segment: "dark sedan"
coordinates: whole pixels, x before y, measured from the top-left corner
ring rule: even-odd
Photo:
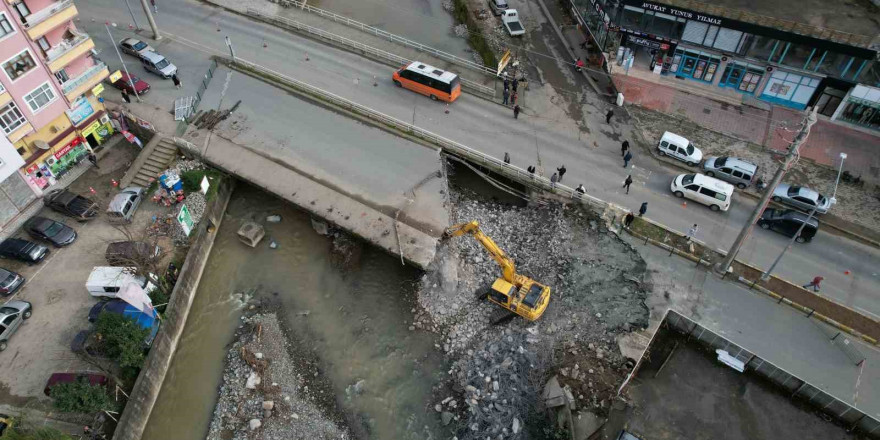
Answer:
[[[76,232],[71,228],[61,223],[44,217],[37,216],[32,218],[25,223],[24,228],[32,237],[45,240],[51,242],[54,246],[59,247],[66,246],[74,242],[77,236]]]
[[[14,293],[24,284],[25,278],[19,274],[5,269],[0,268],[0,295],[4,296],[8,296]]]
[[[44,196],[44,204],[51,209],[82,222],[94,218],[98,212],[98,204],[89,199],[64,189],[56,189]]]

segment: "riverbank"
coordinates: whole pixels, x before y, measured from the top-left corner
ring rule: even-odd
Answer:
[[[314,363],[308,361],[307,353],[288,341],[290,336],[280,323],[276,314],[262,312],[249,316],[245,316],[228,351],[219,400],[215,409],[207,439],[212,440],[279,439],[346,439],[351,438],[339,414],[327,408],[335,405],[331,387],[323,382]]]

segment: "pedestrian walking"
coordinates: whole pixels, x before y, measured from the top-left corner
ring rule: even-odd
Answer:
[[[181,87],[181,82],[178,77],[176,73],[176,71],[172,76],[171,78],[174,86],[178,89],[182,88]]]
[[[563,177],[567,170],[566,170],[564,163],[561,167],[557,168],[558,173],[559,175],[559,179],[557,180],[561,183],[563,179]]]
[[[584,184],[579,184],[579,185],[576,189],[576,191],[580,194],[585,194],[585,187],[582,185]]]
[[[156,1],[157,0],[150,0],[151,6],[152,4],[153,12],[157,14],[158,12]]]
[[[518,105],[514,105],[513,111],[515,119],[518,119],[518,116],[520,112],[520,108]]]
[[[577,72],[581,72],[585,65],[584,61],[582,59],[578,58],[575,64],[576,70]]]
[[[126,103],[131,103],[130,97],[126,90],[123,89],[121,92],[121,95],[123,99]]]
[[[98,165],[98,159],[96,155],[92,152],[90,151],[87,156],[90,163],[91,162],[97,169],[101,169]]]
[[[694,239],[698,231],[698,225],[694,224],[689,230],[687,234],[687,241],[690,241]]]
[[[639,211],[639,215],[640,217],[644,215],[645,214],[647,210],[648,202],[643,202],[640,207]]]
[[[622,143],[621,148],[621,155],[624,156],[629,149],[629,144],[628,140],[624,140]]]
[[[516,105],[518,99],[518,95],[515,91],[511,96],[511,104]]]
[[[824,278],[820,276],[816,276],[811,282],[801,287],[805,288],[812,287],[814,292],[818,292],[820,289],[820,284],[823,279],[824,281]]]
[[[613,110],[609,110],[606,115],[606,124],[610,124],[611,119],[613,116],[614,115]]]
[[[632,223],[633,222],[635,217],[632,212],[628,212],[624,219],[624,226],[625,228],[629,228]]]
[[[505,152],[504,155],[504,159],[503,159],[505,164],[510,164],[510,156],[508,152]]]
[[[551,186],[555,188],[558,178],[557,173],[553,173],[553,174],[550,179],[551,183]]]
[[[505,89],[502,96],[503,98],[503,105],[508,105],[509,96],[510,96],[509,92],[505,87]]]
[[[633,180],[630,174],[628,176],[625,180],[623,186],[623,188],[626,188],[626,194],[630,193],[629,192],[630,186],[632,184]]]
[[[514,78],[512,82],[512,90],[515,94],[517,91],[519,79]]]
[[[534,174],[536,170],[535,166],[531,165],[532,166],[527,167],[527,171],[532,174]]]
[[[623,158],[624,159],[624,163],[623,167],[625,168],[627,167],[629,162],[632,158],[633,157],[631,153],[632,152],[627,151]]]

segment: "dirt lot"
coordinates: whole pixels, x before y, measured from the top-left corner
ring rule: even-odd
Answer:
[[[61,221],[76,230],[78,235],[76,242],[65,248],[55,248],[50,245],[50,253],[46,260],[34,266],[12,260],[2,260],[2,267],[18,272],[27,278],[27,283],[11,298],[30,301],[35,309],[33,315],[10,340],[8,349],[0,354],[0,401],[16,407],[49,408],[50,400],[44,396],[42,391],[48,377],[54,372],[95,370],[97,366],[91,366],[71,352],[70,343],[77,333],[88,328],[87,316],[89,309],[98,301],[87,294],[85,283],[93,266],[106,265],[104,254],[108,242],[128,239],[125,233],[107,222],[103,215],[87,223],[79,223],[43,207],[38,215]],[[112,147],[99,161],[100,169],[91,168],[71,185],[69,189],[92,199],[105,209],[116,189],[111,186],[111,179],[119,180],[139,150],[123,141]],[[126,229],[133,231],[143,231],[154,215],[164,215],[168,209],[146,201],[137,211],[134,223]],[[159,242],[163,249],[168,249],[167,239]],[[12,236],[27,238],[25,233],[19,231]],[[142,239],[143,235],[135,232],[133,237]],[[96,194],[90,194],[90,187],[96,189]]]
[[[641,129],[649,141],[659,139],[665,130],[672,131],[682,135],[692,141],[702,150],[704,157],[713,156],[732,156],[741,158],[758,165],[760,173],[766,182],[769,182],[779,165],[780,156],[761,146],[743,141],[712,131],[704,129],[691,122],[657,112],[630,106],[629,110],[638,120]],[[880,230],[880,190],[869,182],[859,187],[842,181],[838,187],[836,198],[838,202],[830,212],[848,221],[863,225],[874,230]],[[818,165],[809,160],[798,160],[784,178],[784,182],[803,185],[812,188],[829,197],[831,196],[838,171],[822,165]]]

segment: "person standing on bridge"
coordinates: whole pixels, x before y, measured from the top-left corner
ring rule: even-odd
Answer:
[[[507,105],[508,105],[509,96],[510,96],[509,92],[507,88],[505,88],[502,96],[503,100],[502,104],[506,106]]]
[[[536,167],[533,165],[529,165],[531,166],[527,167],[527,170],[530,174],[534,175],[535,171],[536,171]]]
[[[151,5],[152,5],[153,11],[156,15],[158,13],[157,4],[156,5],[156,0],[150,0]]]
[[[632,158],[633,157],[631,153],[632,152],[627,151],[623,158],[624,159],[624,163],[623,167],[625,168],[627,167],[629,162]]]
[[[690,228],[687,234],[687,241],[689,242],[693,240],[694,240],[699,228],[697,224],[694,224],[692,228]]]
[[[628,175],[624,182],[623,187],[626,188],[626,194],[630,193],[629,192],[630,186],[633,181],[631,175]]]
[[[503,160],[505,164],[510,164],[510,156],[508,152],[506,152],[505,151]]]
[[[629,144],[628,140],[624,140],[622,143],[621,148],[621,155],[624,156],[629,149]]]
[[[564,163],[561,167],[557,168],[558,174],[559,172],[559,177],[558,181],[561,183],[563,179],[563,177],[567,170],[566,170]]]
[[[648,202],[643,202],[640,207],[639,212],[639,217],[643,216],[646,212],[647,210]]]
[[[555,188],[558,178],[557,173],[553,173],[550,179],[551,183],[551,187]]]
[[[514,77],[513,81],[512,82],[512,90],[514,93],[514,95],[517,91],[518,85],[519,80]]]
[[[812,287],[814,292],[818,292],[820,289],[820,284],[824,279],[824,278],[820,276],[816,276],[811,282],[803,286],[801,286],[805,289],[809,287]]]
[[[580,194],[582,195],[585,194],[585,186],[584,188],[583,184],[579,184],[575,191]]]
[[[514,105],[513,111],[515,119],[518,119],[518,116],[520,112],[520,108],[519,105]]]

